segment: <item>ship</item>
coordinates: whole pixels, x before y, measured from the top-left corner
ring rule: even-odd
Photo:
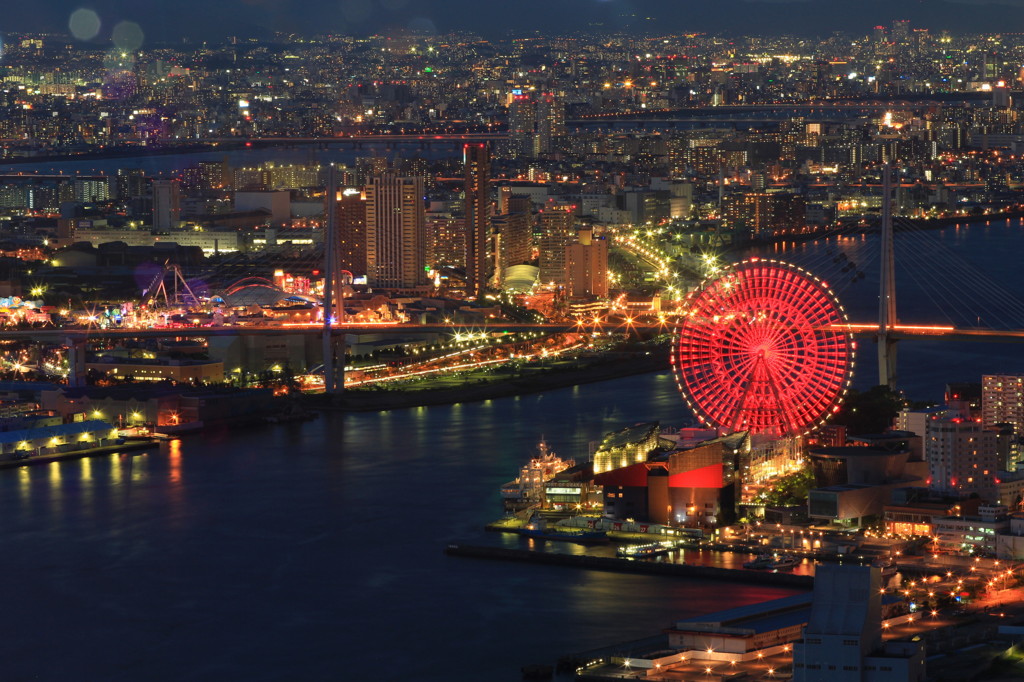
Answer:
[[[559,457],[549,449],[543,438],[538,446],[538,455],[522,468],[517,478],[502,485],[500,490],[506,512],[517,512],[543,503],[545,484],[558,474],[574,466],[576,461],[570,459],[566,460]]]

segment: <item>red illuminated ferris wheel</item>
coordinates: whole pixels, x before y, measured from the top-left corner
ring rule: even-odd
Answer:
[[[852,375],[854,342],[844,326],[847,322],[843,309],[825,283],[799,267],[773,260],[751,259],[728,267],[715,279],[707,281],[689,297],[672,356],[673,367],[682,395],[702,423],[735,431],[748,431],[778,436],[802,434],[824,422],[839,407]]]

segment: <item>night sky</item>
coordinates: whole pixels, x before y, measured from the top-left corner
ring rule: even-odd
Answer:
[[[278,31],[312,34],[326,31],[361,34],[411,28],[420,31],[470,30],[492,37],[532,31],[555,32],[608,28],[629,29],[644,35],[691,30],[824,35],[837,29],[864,36],[875,23],[889,25],[893,19],[909,18],[915,26],[939,30],[1024,32],[1024,0],[488,0],[92,0],[44,0],[37,2],[6,0],[0,18],[0,33],[23,31],[67,31],[70,13],[82,7],[97,11],[102,25],[96,41],[108,40],[115,25],[130,20],[140,25],[148,43],[189,37],[195,39],[215,39],[230,35],[266,36]]]

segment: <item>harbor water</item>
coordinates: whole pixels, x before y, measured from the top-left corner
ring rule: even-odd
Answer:
[[[656,373],[531,395],[483,402],[373,413],[329,414],[314,422],[214,432],[163,443],[159,449],[0,471],[0,571],[5,578],[1,675],[4,680],[498,680],[517,680],[523,664],[552,663],[561,655],[655,634],[680,618],[791,594],[785,589],[454,558],[442,554],[448,542],[484,541],[483,525],[500,515],[499,489],[532,454],[541,436],[562,457],[584,458],[605,433],[645,420],[680,426],[690,420],[669,373]],[[1024,371],[1018,344],[960,344],[931,340],[904,342],[900,349],[900,384],[915,398],[939,397],[946,379],[978,380],[983,372]],[[986,260],[989,273],[1015,286],[1013,255],[1022,252],[1017,222],[970,229],[956,247]],[[878,292],[838,291],[853,315],[869,315]],[[829,256],[827,244],[792,247],[808,264]],[[857,386],[874,384],[869,361],[858,364]]]

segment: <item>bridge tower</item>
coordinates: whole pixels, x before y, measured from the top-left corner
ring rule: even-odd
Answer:
[[[896,309],[894,242],[892,216],[892,202],[891,164],[887,163],[883,170],[881,240],[881,270],[880,277],[878,351],[879,384],[895,390],[896,384],[896,339],[890,335],[897,321]]]
[[[322,342],[324,381],[325,394],[331,395],[344,390],[344,345],[338,343],[333,332],[333,323],[341,321],[344,314],[343,293],[340,285],[341,277],[338,236],[336,221],[337,211],[337,188],[336,169],[332,163],[328,168],[327,188],[325,193],[326,205],[323,246],[324,258],[323,327]]]
[[[86,386],[86,343],[84,338],[76,336],[66,338],[65,343],[68,355],[68,386],[72,388],[78,388]]]

